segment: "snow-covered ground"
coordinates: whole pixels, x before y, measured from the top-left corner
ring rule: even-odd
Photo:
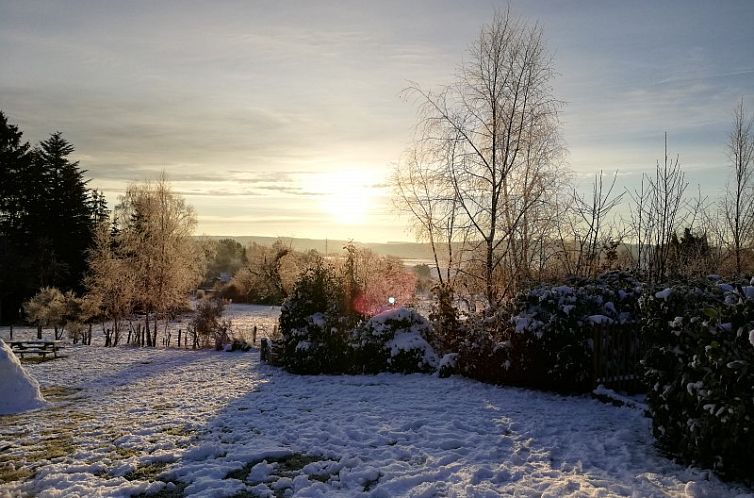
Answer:
[[[259,363],[258,354],[158,349],[71,347],[64,358],[25,366],[41,383],[50,408],[0,418],[0,483],[0,496],[76,497],[119,496],[161,492],[160,496],[362,496],[378,497],[417,496],[505,496],[754,497],[749,491],[722,483],[707,472],[685,468],[661,456],[653,447],[649,423],[640,410],[604,404],[587,397],[569,397],[487,385],[460,378],[442,379],[428,375],[328,376],[317,377],[295,376]]]

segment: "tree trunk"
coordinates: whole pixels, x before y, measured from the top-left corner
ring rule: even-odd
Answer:
[[[144,331],[142,331],[140,347],[145,345],[145,334],[146,336],[146,346],[150,346],[149,342],[151,338],[150,326],[149,315],[149,310],[145,314],[145,318]]]

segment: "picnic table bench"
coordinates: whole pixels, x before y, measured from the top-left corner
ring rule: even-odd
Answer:
[[[44,357],[51,354],[55,358],[57,358],[57,353],[62,347],[59,341],[30,340],[28,341],[13,341],[7,342],[16,355],[22,358],[26,355],[32,354]]]

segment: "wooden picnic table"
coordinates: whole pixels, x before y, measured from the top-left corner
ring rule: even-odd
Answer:
[[[56,359],[58,350],[62,349],[61,341],[39,340],[17,340],[15,341],[10,341],[7,343],[14,352],[14,353],[22,358],[26,355],[31,354],[39,355],[45,358],[48,354],[52,354]]]

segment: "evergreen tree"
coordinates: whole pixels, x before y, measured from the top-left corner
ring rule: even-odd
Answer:
[[[28,269],[27,246],[28,235],[25,225],[28,190],[25,186],[30,184],[31,162],[30,144],[22,139],[22,133],[17,126],[9,123],[5,114],[0,111],[0,323],[6,318],[11,319],[15,317],[25,296],[30,295],[33,289],[29,288],[26,276]]]
[[[44,232],[39,232],[40,251],[38,257],[41,285],[55,285],[65,289],[82,289],[82,281],[86,266],[86,252],[91,245],[94,225],[94,211],[92,205],[92,196],[77,161],[72,161],[68,158],[75,148],[57,131],[35,149],[35,166],[40,170],[45,182],[45,198],[38,201],[42,207],[40,225],[45,226]]]
[[[55,286],[65,290],[82,290],[84,273],[86,269],[86,253],[91,245],[96,220],[107,215],[103,194],[92,195],[77,161],[71,161],[69,157],[75,148],[57,132],[33,149],[22,138],[22,132],[0,112],[0,321],[16,318],[21,303],[33,295],[40,287]]]

